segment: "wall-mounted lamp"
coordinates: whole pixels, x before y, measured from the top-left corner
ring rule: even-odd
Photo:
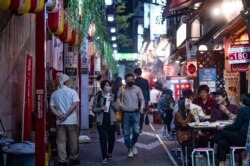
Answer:
[[[115,43],[112,45],[115,49],[117,46],[117,44]]]
[[[206,45],[200,45],[198,49],[200,51],[207,51],[208,49]]]

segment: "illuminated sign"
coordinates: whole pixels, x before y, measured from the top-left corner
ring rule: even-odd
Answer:
[[[137,54],[139,53],[118,53],[113,56],[115,56],[115,60],[122,60],[131,61],[138,60],[139,55]]]
[[[166,21],[165,19],[162,23],[163,18],[162,17],[163,9],[164,9],[163,7],[159,5],[157,6],[153,4],[151,4],[150,7],[150,40],[154,40],[155,38],[156,37],[161,35],[162,34],[166,34]],[[164,6],[166,4],[166,0],[162,0],[161,2]]]
[[[250,62],[250,47],[247,43],[247,45],[245,44],[241,44],[243,45],[234,45],[230,48],[229,49],[229,55],[228,60],[229,58],[229,64],[233,64],[248,63]]]

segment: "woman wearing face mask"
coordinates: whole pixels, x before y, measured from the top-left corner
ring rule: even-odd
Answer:
[[[96,115],[96,119],[97,127],[99,133],[99,137],[103,159],[101,163],[103,164],[107,164],[108,159],[112,159],[112,153],[115,141],[116,122],[115,115],[115,106],[114,102],[113,97],[110,92],[111,92],[111,83],[107,80],[103,80],[100,85],[102,90],[102,93],[98,93],[94,98],[93,111]]]

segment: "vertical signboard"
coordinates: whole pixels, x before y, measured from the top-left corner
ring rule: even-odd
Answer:
[[[89,119],[88,102],[88,91],[89,73],[89,65],[88,45],[88,41],[86,38],[81,45],[81,53],[80,51],[81,57],[81,129],[88,129],[89,127]]]
[[[225,88],[226,92],[227,90],[229,101],[230,99],[230,103],[237,104],[238,106],[238,102],[240,93],[240,87],[239,72],[228,71],[224,71]]]
[[[46,58],[45,51],[46,53],[46,42],[45,38],[46,34],[45,13],[45,9],[43,9],[43,11],[39,13],[36,14],[36,67],[36,74],[35,72],[36,78],[36,96],[35,100],[36,104],[35,113],[35,153],[35,165],[38,166],[44,166],[45,164],[45,154],[46,150],[45,146],[46,140],[45,129],[46,131],[45,120],[45,113],[46,85],[45,76],[46,70],[45,66]]]
[[[166,4],[166,0],[162,0],[159,5],[150,4],[150,40],[154,40],[154,39],[162,34],[166,34],[166,20],[163,21],[162,15],[164,8],[160,5],[164,5]]]
[[[216,69],[214,68],[200,68],[199,71],[199,85],[203,85],[204,84],[208,86],[210,90],[210,92],[216,91]]]
[[[58,37],[54,36],[52,37],[53,41],[52,51],[53,61],[53,68],[58,71],[63,71],[63,43]]]
[[[78,52],[74,51],[74,47],[69,46],[68,44],[64,44],[64,73],[68,75],[72,81],[72,88],[76,90],[77,91],[79,90],[78,72]]]
[[[32,123],[32,59],[33,59],[31,55],[29,54],[27,54],[26,57],[26,63],[25,80],[25,89],[24,108],[23,128],[23,140],[26,141],[31,141]]]

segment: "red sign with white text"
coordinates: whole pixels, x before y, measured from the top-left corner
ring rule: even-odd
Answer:
[[[175,100],[178,100],[181,96],[182,90],[187,89],[191,89],[191,84],[189,83],[181,83],[179,84],[175,84],[174,89]]]
[[[24,123],[23,132],[23,140],[26,141],[31,141],[32,123],[32,59],[33,59],[31,55],[29,54],[27,54],[26,59],[26,68],[25,77],[26,75],[25,84],[25,95],[24,114],[23,125]]]
[[[231,67],[231,71],[240,72],[245,72],[249,70],[248,66],[250,65],[247,63],[243,63],[241,64],[232,64]]]
[[[250,45],[248,44],[242,44],[240,45],[234,45],[230,48],[229,49],[229,54],[228,61],[229,59],[229,64],[234,64],[249,63],[250,61]]]

